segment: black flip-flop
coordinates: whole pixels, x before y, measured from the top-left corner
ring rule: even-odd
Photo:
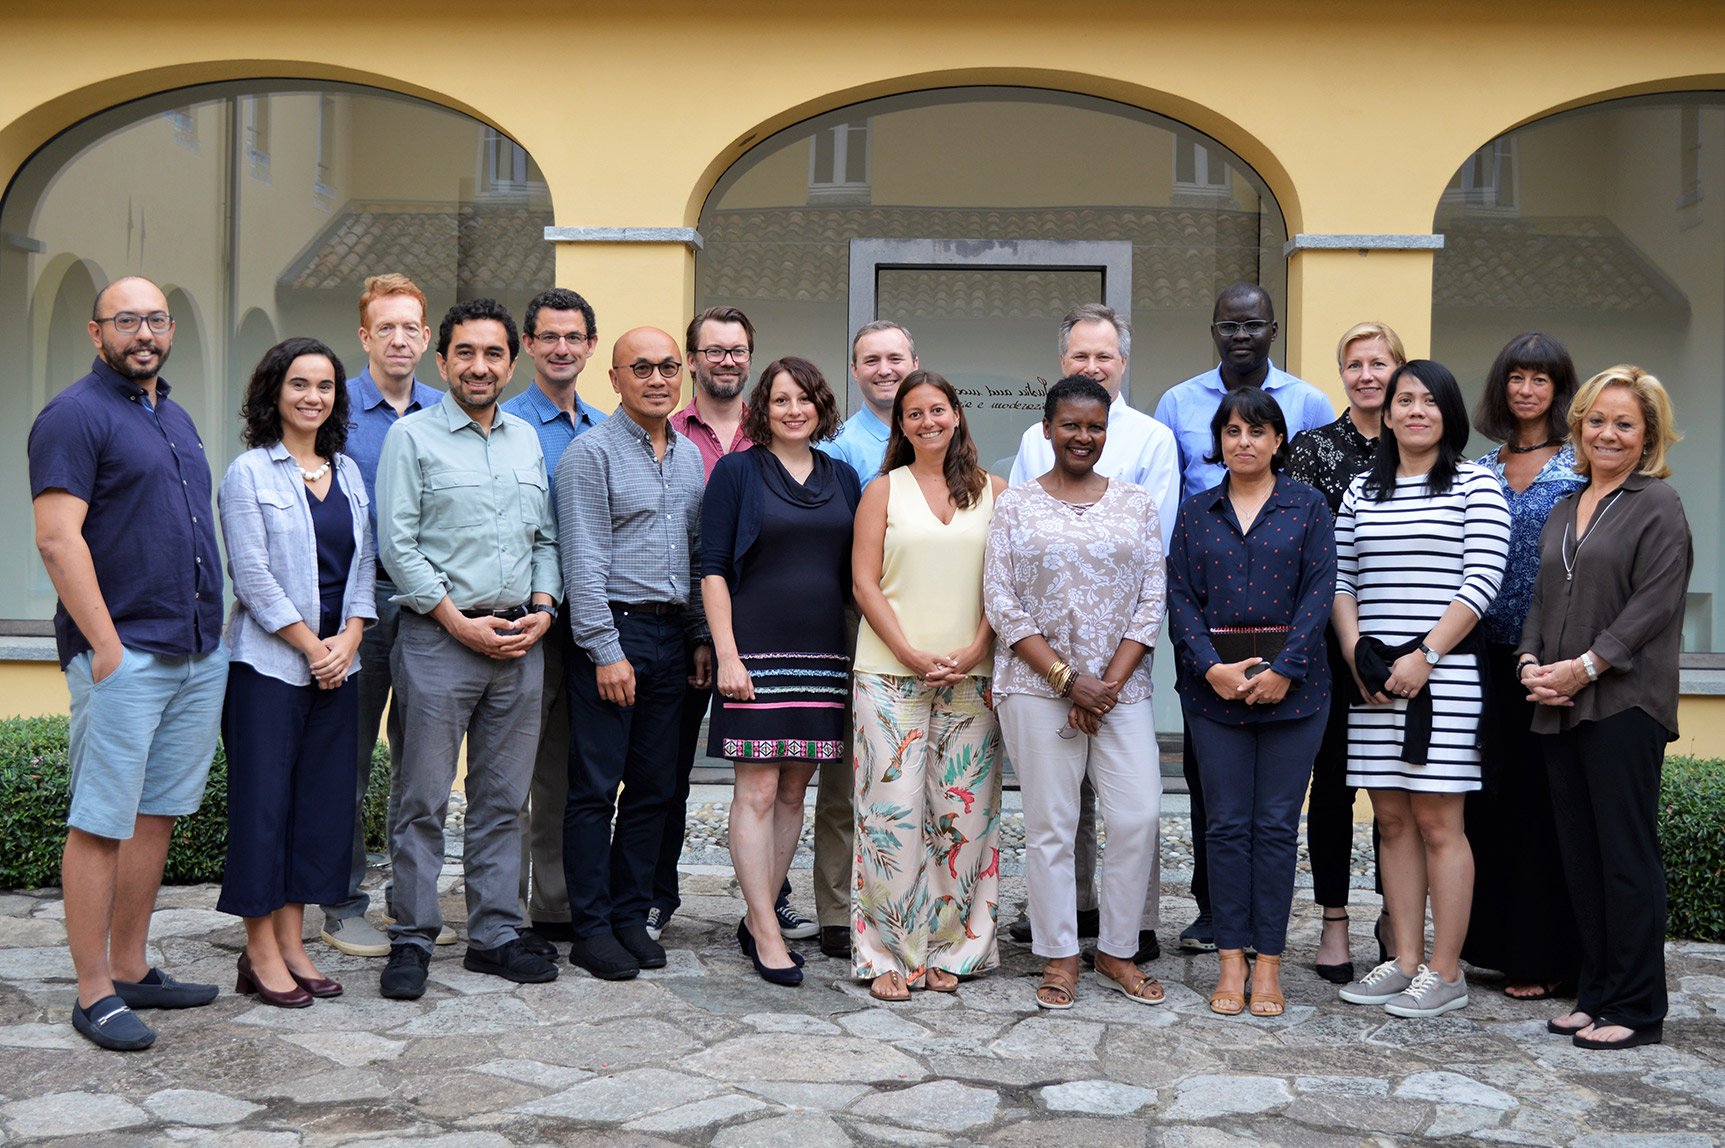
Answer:
[[[1592,1050],[1619,1050],[1660,1043],[1662,1042],[1662,1021],[1639,1029],[1632,1029],[1630,1035],[1620,1040],[1610,1041],[1587,1037],[1577,1034],[1572,1037],[1572,1042],[1576,1047]]]

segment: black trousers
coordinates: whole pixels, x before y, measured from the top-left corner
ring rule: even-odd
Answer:
[[[1182,764],[1189,795],[1194,869],[1190,888],[1200,916],[1211,913],[1210,889],[1206,835],[1207,815],[1197,753],[1189,724],[1183,732]]]
[[[620,927],[645,923],[666,820],[676,785],[678,736],[684,709],[687,652],[682,618],[612,609],[624,654],[635,674],[635,704],[623,708],[599,697],[595,664],[579,646],[571,651],[568,665],[571,735],[569,790],[564,821],[564,866],[574,934],[583,939]]]
[[[1642,1028],[1663,1020],[1668,1009],[1663,947],[1668,918],[1663,862],[1657,835],[1657,814],[1666,729],[1638,707],[1542,738],[1563,867],[1582,948],[1576,1008],[1600,1023]]]

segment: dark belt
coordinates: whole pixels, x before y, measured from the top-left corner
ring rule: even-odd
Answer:
[[[522,605],[501,610],[488,610],[482,609],[460,610],[462,616],[472,619],[492,617],[505,620],[515,620],[525,617],[530,611],[530,606]]]
[[[658,616],[670,616],[682,613],[685,607],[681,604],[664,602],[630,603],[611,601],[609,605],[611,609],[625,613],[643,614]]]

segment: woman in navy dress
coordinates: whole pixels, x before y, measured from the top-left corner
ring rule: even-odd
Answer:
[[[729,824],[730,849],[748,913],[737,930],[739,944],[764,980],[793,986],[802,980],[800,957],[787,951],[774,908],[803,824],[804,792],[820,761],[841,758],[852,656],[844,619],[850,581],[851,531],[861,488],[853,470],[811,446],[835,434],[841,422],[836,401],[821,372],[808,360],[788,356],[768,364],[749,396],[742,430],[758,448],[723,456],[715,467],[705,494],[702,523],[702,596],[714,642],[718,695],[711,715],[709,755],[732,760],[737,771]]]

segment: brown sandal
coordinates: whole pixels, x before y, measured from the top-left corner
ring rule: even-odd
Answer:
[[[943,969],[930,967],[925,969],[921,984],[926,990],[944,993],[955,993],[959,985],[959,978],[955,974]],[[945,979],[936,982],[937,976]]]
[[[1051,961],[1044,966],[1042,980],[1035,992],[1036,1005],[1040,1008],[1057,1011],[1071,1009],[1074,1005],[1077,980],[1077,971],[1058,965]],[[1048,999],[1044,994],[1051,994],[1054,999]]]
[[[1274,991],[1257,988],[1260,980],[1255,970],[1253,977],[1253,990],[1250,1003],[1250,1012],[1253,1017],[1268,1018],[1278,1017],[1284,1015],[1286,1004],[1285,998],[1279,990],[1279,971],[1282,957],[1259,953],[1256,957],[1257,968],[1274,968],[1278,975],[1278,989]]]
[[[875,999],[889,1003],[902,1003],[911,1000],[911,993],[903,975],[895,970],[891,970],[875,978],[870,987],[869,994]],[[883,992],[881,988],[883,982],[886,983],[888,991]]]
[[[1225,1016],[1238,1016],[1245,1010],[1245,996],[1243,991],[1218,989],[1210,995],[1209,1006],[1212,1012]],[[1241,949],[1218,950],[1219,963],[1224,963],[1237,960],[1244,966],[1244,953]],[[1245,979],[1242,972],[1242,986]]]
[[[1095,966],[1098,974],[1104,978],[1110,986],[1117,989],[1134,1002],[1146,1005],[1155,1005],[1163,1003],[1165,996],[1163,986],[1155,979],[1146,975],[1135,965],[1129,963],[1119,977],[1105,970],[1099,958]]]

